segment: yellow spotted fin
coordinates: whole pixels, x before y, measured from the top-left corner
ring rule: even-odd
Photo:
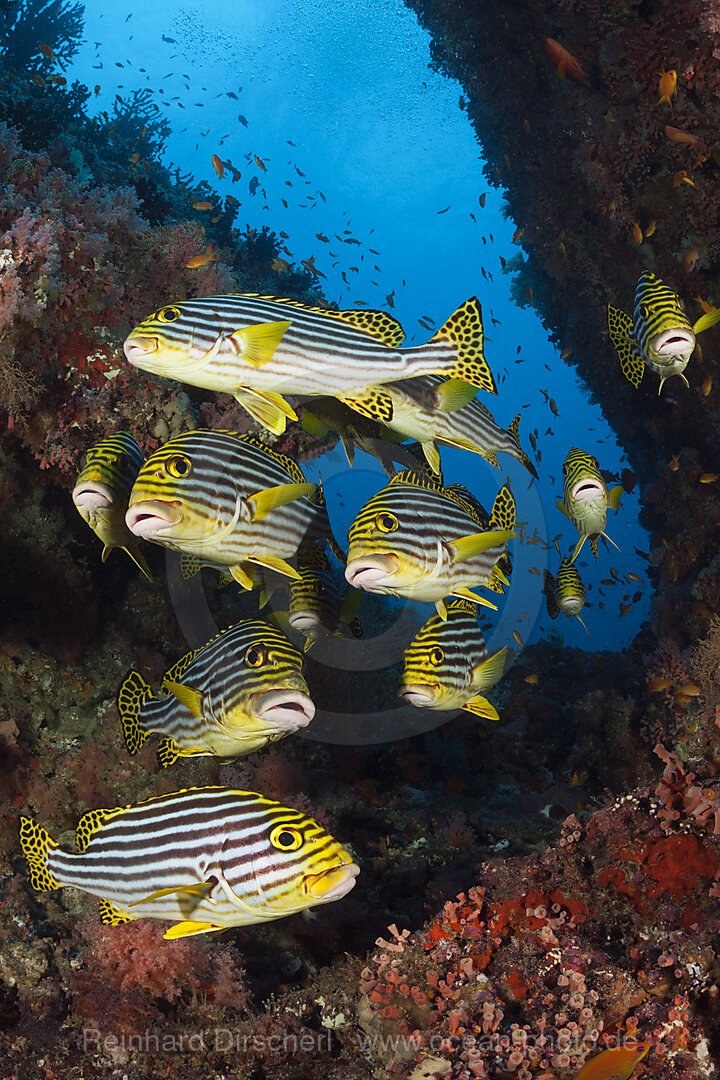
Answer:
[[[165,768],[172,766],[178,760],[181,755],[178,745],[172,737],[165,737],[160,742],[157,749],[157,760],[160,767]]]
[[[440,456],[438,448],[434,440],[421,443],[422,449],[428,464],[433,473],[438,476],[442,476],[441,467]]]
[[[137,916],[132,916],[116,907],[111,901],[104,899],[99,901],[99,911],[101,922],[107,925],[121,925],[134,920]]]
[[[640,349],[633,336],[633,323],[630,316],[618,309],[608,305],[608,329],[610,338],[618,356],[623,374],[638,389],[644,374],[645,366]]]
[[[489,529],[514,530],[516,523],[516,504],[509,485],[505,483],[501,488],[494,502],[489,521]],[[513,536],[518,535],[513,532]]]
[[[388,423],[392,420],[394,411],[392,395],[382,387],[369,386],[365,388],[360,395],[349,397],[340,397],[339,400],[367,418],[383,423]]]
[[[291,325],[291,321],[278,321],[267,323],[255,324],[238,330],[229,336],[228,340],[242,359],[253,367],[258,368],[263,367],[270,362],[282,338]]]
[[[249,497],[249,501],[253,503],[252,520],[254,522],[263,520],[273,510],[286,505],[304,496],[309,498],[316,494],[318,486],[314,483],[294,483],[280,485],[258,492]]]
[[[418,347],[418,352],[425,348],[436,352],[445,345],[454,353],[454,364],[440,373],[493,393],[497,393],[496,385],[490,368],[484,356],[484,334],[481,307],[477,297],[472,297],[463,303],[445,322],[425,346]]]
[[[139,718],[140,711],[145,703],[154,697],[152,690],[139,672],[132,670],[127,675],[120,686],[117,697],[117,706],[120,716],[126,747],[131,756],[138,752],[144,743],[148,735]]]
[[[108,821],[127,808],[120,807],[109,809],[98,808],[87,812],[79,821],[76,828],[76,842],[79,852],[84,854],[92,837],[101,831]]]
[[[58,846],[45,829],[28,818],[20,816],[20,842],[28,864],[32,888],[37,891],[44,892],[60,888],[62,884],[57,881],[47,866],[47,854],[50,849]]]
[[[556,600],[556,593],[557,583],[555,577],[549,570],[545,569],[544,574],[544,586],[543,591],[546,601],[546,605],[549,617],[554,620],[561,612]]]

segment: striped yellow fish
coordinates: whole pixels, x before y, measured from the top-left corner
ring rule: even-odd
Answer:
[[[678,375],[688,387],[684,372],[695,348],[696,335],[716,324],[720,319],[720,307],[703,314],[694,324],[690,325],[682,299],[650,271],[644,271],[639,277],[636,288],[633,318],[616,308],[608,305],[608,326],[610,337],[618,355],[623,373],[635,387],[639,387],[646,367],[660,375],[659,394],[666,380],[673,375]]]
[[[173,921],[164,937],[177,938],[277,919],[347,895],[360,869],[345,850],[311,818],[255,793],[220,787],[191,788],[149,799],[133,806],[92,810],[79,821],[75,835],[79,854],[65,853],[41,825],[24,816],[20,820],[20,841],[28,862],[32,887],[41,892],[69,886],[99,898],[101,921],[115,925],[143,917]]]
[[[609,491],[600,472],[598,460],[594,457],[577,448],[571,448],[563,464],[563,501],[557,501],[556,505],[568,518],[580,534],[580,538],[569,561],[574,562],[585,542],[589,538],[593,554],[597,560],[598,540],[601,534],[614,546],[618,547],[605,533],[608,506],[615,510],[619,508],[623,488],[620,484]]]
[[[362,415],[337,399],[328,397],[316,397],[303,405],[302,426],[309,434],[323,436],[331,431],[337,434],[345,451],[348,462],[352,467],[356,448],[378,459],[388,476],[393,476],[396,471],[394,461],[403,460],[403,453],[397,454],[397,443],[402,442],[403,438],[382,425]]]
[[[496,683],[502,676],[506,653],[505,646],[490,658],[477,621],[477,607],[465,599],[453,599],[447,603],[447,620],[434,614],[418,632],[404,653],[404,668],[399,696],[408,704],[418,707],[440,710],[464,709],[484,719],[499,720],[495,707],[480,693]]]
[[[461,305],[425,345],[399,350],[405,335],[399,321],[383,311],[332,311],[277,297],[254,294],[197,298],[164,306],[137,326],[123,344],[127,360],[136,367],[192,385],[233,394],[252,416],[275,433],[283,433],[287,418],[296,419],[296,414],[284,399],[285,394],[340,396],[366,387],[433,372],[460,379],[477,387],[496,392],[495,382],[483,354],[483,329],[480,304],[475,296]]]
[[[358,611],[361,594],[351,590],[349,597],[343,595],[336,582],[327,555],[320,545],[314,545],[308,556],[303,556],[298,565],[300,580],[291,582],[289,586],[289,602],[288,623],[291,628],[304,636],[306,640],[304,651],[308,650],[315,641],[332,636],[343,636],[346,626],[356,638],[362,636],[362,629],[358,616]]]
[[[117,702],[128,752],[135,755],[151,732],[163,735],[157,757],[162,768],[171,765],[181,757],[209,755],[228,760],[242,757],[309,724],[315,711],[302,670],[302,656],[279,630],[262,620],[245,620],[223,631],[202,648],[189,653],[166,672],[157,698],[139,672],[131,671],[120,686]]]
[[[143,454],[133,436],[126,432],[120,432],[103,440],[86,452],[83,468],[77,478],[72,494],[74,504],[83,519],[103,542],[102,561],[106,561],[113,548],[119,548],[125,551],[150,581],[154,580],[140,549],[138,538],[131,533],[126,524],[125,519],[131,489],[144,460]]]
[[[441,618],[446,616],[445,596],[454,595],[494,608],[493,604],[471,591],[471,587],[481,585],[499,590],[508,581],[498,563],[506,557],[506,541],[518,535],[513,531],[516,515],[515,501],[508,486],[504,485],[498,494],[489,521],[483,522],[476,503],[459,487],[444,487],[440,481],[406,470],[395,475],[389,484],[364,505],[349,530],[349,547],[346,578],[355,588],[423,601],[434,601]]]
[[[569,617],[576,617],[587,632],[587,628],[579,613],[584,606],[586,593],[584,584],[574,563],[565,556],[560,563],[556,578],[549,570],[545,569],[544,574],[544,585],[543,592],[545,596],[547,610],[551,619],[555,619],[560,612]]]
[[[326,538],[340,558],[345,558],[332,536],[321,486],[307,482],[294,461],[249,436],[240,436],[233,432],[202,429],[175,437],[150,456],[139,473],[130,497],[126,521],[131,533],[196,558],[199,563],[225,567],[243,588],[253,588],[255,566],[261,566],[298,580],[298,571],[286,561],[318,537]]]
[[[428,463],[436,474],[441,473],[437,443],[478,453],[493,466],[499,466],[497,452],[504,452],[516,457],[536,479],[536,470],[519,443],[519,413],[507,430],[497,425],[490,411],[474,397],[478,388],[458,380],[432,375],[367,389],[362,397],[344,396],[341,400],[360,413],[385,425],[403,437],[415,439],[421,444]]]

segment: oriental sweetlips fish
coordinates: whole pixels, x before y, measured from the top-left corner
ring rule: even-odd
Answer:
[[[308,725],[316,712],[302,671],[302,656],[279,630],[262,620],[246,620],[228,628],[201,648],[187,654],[165,673],[157,698],[138,671],[128,673],[118,692],[118,708],[128,751],[135,755],[151,732],[163,735],[158,751],[158,761],[163,768],[183,757],[209,755],[228,760],[247,755]]]
[[[600,534],[616,546],[605,532],[608,507],[618,510],[623,489],[620,484],[609,491],[600,471],[597,459],[577,448],[571,448],[563,464],[563,501],[557,501],[556,505],[568,518],[581,535],[570,559],[574,562],[586,539],[590,539],[592,552],[597,560],[598,540]]]
[[[506,542],[515,536],[516,506],[508,485],[503,486],[497,496],[489,521],[483,521],[475,502],[460,489],[445,486],[439,481],[406,469],[396,474],[389,484],[363,506],[348,532],[349,548],[345,576],[352,586],[372,592],[434,602],[442,619],[447,613],[444,598],[450,595],[465,597],[473,602],[495,608],[494,604],[469,590],[480,584],[498,590],[508,581],[499,564],[507,557]]]
[[[558,569],[557,578],[548,570],[544,571],[544,592],[547,610],[551,619],[555,619],[560,612],[569,617],[576,617],[584,628],[589,634],[580,614],[585,602],[585,587],[578,571],[573,562],[567,558],[563,558]]]
[[[393,462],[403,461],[406,455],[396,447],[405,437],[362,415],[337,399],[328,397],[316,397],[303,407],[302,425],[307,434],[323,436],[331,431],[337,434],[341,442],[349,464],[353,466],[355,450],[359,449],[376,458],[390,477],[397,471]]]
[[[119,548],[125,551],[150,581],[154,580],[141,552],[138,539],[127,527],[125,519],[131,489],[144,462],[143,454],[133,436],[124,431],[103,440],[87,451],[82,469],[78,476],[72,494],[74,505],[84,520],[103,543],[102,562],[106,561],[113,548]]]
[[[406,703],[417,707],[441,710],[463,709],[485,719],[499,720],[495,707],[481,694],[499,680],[503,673],[506,651],[505,647],[490,657],[477,622],[477,607],[465,599],[454,599],[447,603],[447,620],[434,614],[418,632],[404,653],[403,682],[398,694]]]
[[[478,389],[459,380],[432,375],[366,389],[362,396],[345,396],[340,399],[360,413],[383,424],[404,437],[417,440],[421,445],[428,462],[435,473],[440,474],[440,462],[436,443],[470,451],[479,454],[493,466],[500,466],[496,455],[499,450],[513,455],[537,478],[536,469],[518,443],[519,413],[506,431],[497,425],[489,410],[475,398]]]
[[[99,898],[102,922],[115,925],[144,917],[174,921],[164,936],[173,939],[272,920],[341,898],[351,890],[359,869],[347,852],[311,818],[255,793],[220,787],[192,788],[152,798],[133,806],[91,810],[77,823],[76,838],[79,854],[65,853],[41,825],[24,816],[20,820],[20,841],[28,862],[32,887],[41,892],[69,886]]]
[[[361,593],[350,591],[349,597],[344,597],[337,587],[327,555],[319,545],[315,545],[307,558],[303,557],[298,564],[300,579],[289,584],[289,599],[288,624],[294,630],[306,637],[304,649],[306,653],[315,641],[332,636],[343,636],[343,628],[348,627],[354,637],[362,637],[362,628],[357,615]]]
[[[283,433],[287,418],[298,418],[283,394],[340,396],[370,386],[435,372],[496,393],[495,382],[483,354],[483,326],[479,301],[475,296],[461,305],[426,344],[405,349],[398,349],[405,336],[401,323],[385,312],[366,310],[332,311],[291,300],[255,294],[197,298],[163,306],[134,329],[124,343],[126,358],[136,367],[193,385],[232,394],[252,416],[276,434]]]
[[[693,324],[689,323],[682,300],[666,285],[652,273],[645,271],[639,277],[636,288],[633,318],[616,308],[608,305],[608,324],[609,334],[619,358],[623,374],[636,388],[641,386],[645,365],[660,376],[659,395],[666,380],[673,375],[679,375],[686,386],[690,385],[683,373],[696,346],[696,335],[720,322],[720,307],[705,313]]]
[[[175,437],[152,454],[140,471],[131,494],[126,521],[132,533],[195,558],[199,564],[226,567],[234,579],[245,588],[253,588],[255,567],[261,566],[298,580],[298,571],[286,561],[306,545],[324,537],[343,561],[345,557],[333,538],[321,485],[306,482],[298,466],[287,456],[246,435],[240,436],[233,432],[200,429]]]

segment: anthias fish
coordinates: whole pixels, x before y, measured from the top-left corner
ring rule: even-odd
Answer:
[[[172,920],[165,938],[178,938],[273,920],[342,897],[350,891],[360,870],[346,851],[311,818],[260,795],[221,787],[207,787],[184,790],[150,799],[134,806],[91,810],[78,822],[76,837],[79,854],[64,852],[41,825],[24,816],[20,820],[20,841],[28,862],[32,887],[40,892],[70,886],[100,898],[102,922],[117,924],[140,918]]]
[[[513,530],[516,517],[515,501],[507,484],[498,493],[489,522],[483,522],[476,506],[457,489],[445,488],[440,481],[406,469],[396,474],[389,484],[364,505],[350,528],[346,578],[355,588],[423,601],[434,601],[441,617],[446,615],[445,596],[454,595],[494,608],[493,604],[471,591],[472,586],[494,587],[508,582],[498,564],[506,555],[506,541],[517,535]]]
[[[86,452],[83,468],[77,478],[72,494],[74,505],[84,520],[103,543],[102,562],[106,561],[114,547],[124,550],[150,581],[152,576],[140,549],[139,539],[127,528],[125,518],[130,492],[144,460],[143,454],[133,436],[124,431],[103,440]]]
[[[434,614],[418,632],[404,653],[404,670],[399,695],[406,703],[417,707],[441,710],[463,709],[485,719],[499,720],[498,712],[482,693],[497,682],[502,676],[506,653],[505,647],[489,657],[484,639],[478,625],[476,606],[464,599],[454,599],[447,603],[447,620]]]
[[[129,672],[118,692],[118,708],[128,751],[135,755],[151,732],[164,736],[157,751],[160,766],[169,766],[181,757],[209,755],[228,760],[244,756],[309,724],[316,712],[302,671],[302,656],[279,630],[262,620],[246,620],[228,628],[200,649],[190,652],[166,672],[157,697],[138,671]]]
[[[588,1060],[574,1076],[572,1080],[628,1080],[637,1065],[646,1055],[651,1047],[646,1043],[639,1043],[632,1047],[619,1047],[606,1049]]]
[[[191,299],[163,307],[142,322],[123,344],[128,362],[147,371],[204,388],[231,393],[257,420],[276,433],[283,432],[287,418],[297,418],[283,394],[339,396],[372,385],[433,373],[461,379],[477,387],[496,392],[493,376],[484,358],[481,307],[475,296],[461,305],[426,344],[406,349],[398,348],[405,335],[399,321],[383,311],[333,311],[256,293]]]
[[[558,569],[557,578],[548,570],[544,571],[544,592],[547,610],[551,619],[555,619],[560,612],[569,617],[577,617],[584,629],[589,633],[580,615],[585,602],[585,587],[578,571],[573,562],[567,558],[563,558]]]
[[[474,397],[478,389],[459,380],[432,375],[377,387],[368,387],[360,397],[342,397],[343,401],[358,412],[385,425],[402,436],[419,441],[433,472],[440,473],[440,467],[437,443],[477,453],[494,466],[499,466],[497,451],[506,452],[517,458],[537,478],[534,466],[519,444],[518,434],[520,418],[518,413],[507,431],[496,424],[489,410]]]
[[[263,566],[297,580],[298,572],[288,562],[303,546],[318,538],[326,538],[340,557],[344,557],[333,538],[321,486],[306,482],[301,470],[289,457],[250,437],[231,432],[201,429],[173,438],[148,458],[132,489],[126,520],[131,533],[194,557],[199,561],[225,567],[243,588],[253,588],[254,566]]]
[[[623,374],[637,388],[641,384],[645,366],[660,376],[659,394],[667,378],[677,374],[688,385],[684,372],[695,347],[696,335],[716,324],[720,319],[720,308],[705,312],[692,326],[688,320],[682,299],[651,272],[645,271],[639,277],[636,288],[633,318],[616,308],[608,305],[608,324],[609,334],[620,361]]]
[[[586,540],[590,539],[591,548],[596,560],[599,535],[603,536],[617,547],[605,532],[608,507],[618,510],[623,489],[620,484],[609,491],[600,471],[597,459],[577,448],[571,448],[563,464],[563,501],[555,503],[576,528],[580,536],[570,561],[574,562]]]

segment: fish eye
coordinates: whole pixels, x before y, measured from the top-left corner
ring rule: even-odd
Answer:
[[[398,527],[399,523],[397,518],[393,514],[387,513],[379,513],[376,518],[376,525],[381,532],[388,533],[395,531]]]
[[[262,666],[266,659],[266,652],[264,648],[253,645],[247,649],[245,656],[245,661],[250,667],[255,668]]]
[[[303,837],[301,832],[297,829],[293,827],[285,825],[279,825],[274,828],[270,835],[270,843],[277,849],[283,851],[289,851],[298,849],[303,844]]]
[[[650,315],[650,309],[647,305],[643,304],[641,307],[641,314],[643,318],[647,319]]]
[[[168,306],[158,310],[156,317],[159,322],[166,323],[174,322],[180,317],[181,313],[180,309],[175,306]]]
[[[442,664],[444,660],[444,651],[440,647],[436,647],[431,650],[429,656],[431,664],[438,666]]]
[[[183,478],[189,476],[191,471],[192,466],[190,460],[186,457],[182,455],[178,455],[168,459],[166,463],[166,469],[170,476],[177,478]]]

